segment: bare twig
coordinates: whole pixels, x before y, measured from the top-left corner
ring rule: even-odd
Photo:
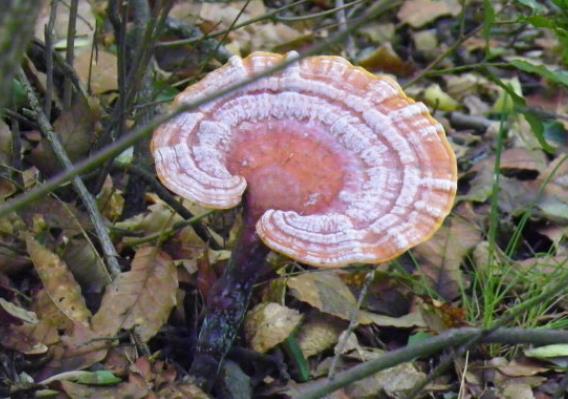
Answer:
[[[133,8],[134,26],[130,34],[130,45],[126,46],[129,53],[133,55],[137,49],[143,49],[146,43],[143,43],[145,28],[150,22],[152,14],[148,0],[132,0],[131,4]],[[126,218],[137,214],[144,209],[146,185],[144,179],[139,179],[137,175],[131,175],[126,186],[125,197],[125,205],[121,217]],[[145,138],[135,144],[133,152],[133,163],[141,169],[145,171],[150,171],[152,164],[152,158],[149,149],[149,139]],[[154,62],[152,50],[149,61],[143,70],[142,75],[143,82],[140,91],[136,97],[136,102],[146,102],[152,99],[152,66]],[[150,122],[155,115],[155,108],[149,107],[138,109],[136,116],[136,126],[143,126]],[[132,58],[128,56],[127,60]]]
[[[343,353],[349,338],[359,323],[359,314],[362,303],[367,294],[368,289],[375,277],[377,268],[373,268],[366,274],[365,280],[358,297],[357,303],[352,312],[349,325],[343,334],[342,340],[338,343],[336,353],[332,361],[328,374],[328,379],[333,380],[334,379],[337,365],[339,359]]]
[[[300,16],[283,17],[276,15],[275,19],[282,22],[294,22],[303,21],[307,20],[320,18],[342,12],[343,12],[345,16],[345,10],[365,2],[367,2],[370,0],[356,0],[351,3],[346,4],[342,1],[336,1],[336,7],[322,11],[310,14],[298,15]],[[347,21],[345,17],[342,21],[338,20],[338,24],[340,27],[340,29],[344,29],[347,25]]]
[[[121,92],[120,101],[114,108],[108,125],[103,134],[99,144],[99,148],[104,147],[122,136],[125,118],[130,113],[135,97],[144,81],[144,75],[146,72],[146,68],[151,59],[156,41],[165,24],[165,21],[173,3],[173,0],[164,0],[159,4],[162,4],[161,11],[157,17],[153,15],[146,25],[143,36],[139,42],[139,45],[134,52],[132,58],[134,60],[127,70],[127,74],[124,80],[124,93]],[[106,163],[100,170],[93,192],[99,191],[111,167],[111,163]],[[126,15],[123,14],[120,20],[121,25],[126,25]],[[124,68],[124,62],[122,62],[122,68]],[[115,2],[111,2],[109,6]]]
[[[214,56],[217,61],[224,63],[232,56],[232,53],[215,38],[205,38],[200,29],[192,25],[187,24],[182,21],[171,17],[166,18],[166,30],[183,39],[198,39],[195,44],[197,47],[199,53],[210,53],[215,49],[217,49]],[[156,47],[160,47],[161,43],[157,43]]]
[[[126,245],[133,247],[140,245],[146,244],[150,242],[163,242],[170,238],[174,236],[176,232],[188,226],[196,226],[199,221],[215,212],[216,211],[210,211],[203,214],[195,216],[187,220],[181,221],[174,224],[169,230],[159,231],[140,238],[132,238],[125,241]]]
[[[109,272],[114,277],[120,273],[120,268],[117,259],[118,255],[109,236],[103,219],[98,209],[95,201],[80,178],[76,176],[72,178],[72,183],[83,203],[90,217],[100,242]],[[42,132],[48,140],[53,151],[65,170],[72,170],[73,166],[59,139],[42,109],[34,90],[23,71],[20,71],[19,78],[26,92],[27,97]]]
[[[333,380],[325,379],[314,382],[307,388],[292,396],[293,399],[314,399],[323,397],[342,387],[378,372],[415,359],[430,356],[446,349],[462,345],[478,336],[483,336],[479,342],[485,343],[546,345],[560,343],[568,343],[568,331],[538,329],[500,328],[487,335],[484,335],[485,330],[474,328],[463,328],[448,331],[438,336],[422,341],[418,344],[408,346],[385,354],[378,358],[338,373]]]
[[[420,73],[415,76],[410,80],[403,85],[402,85],[404,89],[414,84],[423,78],[434,68],[447,57],[451,54],[468,39],[472,37],[478,33],[483,27],[483,25],[480,25],[469,32],[460,37],[445,51],[433,60],[430,64],[420,71]]]
[[[71,0],[68,25],[67,35],[66,54],[66,63],[72,67],[73,67],[74,57],[74,49],[76,29],[76,25],[78,9],[78,0]],[[72,83],[69,77],[66,76],[64,81],[63,102],[65,109],[69,109],[71,105],[72,99]]]
[[[54,87],[53,81],[54,77],[53,64],[53,31],[56,20],[57,10],[57,0],[52,0],[51,3],[50,14],[48,24],[44,27],[45,49],[46,79],[46,91],[44,101],[44,111],[48,120],[51,120],[51,110],[53,97]]]
[[[341,30],[345,30],[347,25],[347,19],[345,7],[344,0],[335,0],[335,8],[337,11],[336,16],[340,29]],[[346,40],[345,51],[348,58],[352,60],[355,54],[355,44],[352,36],[350,34]]]

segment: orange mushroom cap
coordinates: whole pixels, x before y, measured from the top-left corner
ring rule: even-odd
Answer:
[[[385,76],[376,76],[336,56],[316,56],[300,60],[282,71],[204,105],[192,112],[183,113],[157,129],[151,142],[159,179],[169,189],[206,207],[224,209],[237,206],[248,186],[247,204],[257,218],[256,231],[262,241],[272,249],[304,263],[320,267],[340,267],[352,263],[383,263],[428,239],[439,227],[451,209],[456,191],[457,169],[455,156],[439,123],[430,116],[426,107],[407,97],[395,81]],[[245,58],[232,57],[228,64],[212,72],[177,96],[175,105],[190,103],[275,66],[286,58],[282,55],[256,52]],[[287,57],[298,56],[292,52]]]

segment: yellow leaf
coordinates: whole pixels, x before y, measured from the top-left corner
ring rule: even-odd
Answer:
[[[79,285],[65,263],[55,254],[41,244],[29,233],[26,238],[27,250],[38,274],[49,296],[58,309],[71,320],[82,324],[88,327],[88,321],[91,316],[91,312],[87,308]]]

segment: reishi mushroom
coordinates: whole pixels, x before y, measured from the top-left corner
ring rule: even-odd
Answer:
[[[353,263],[382,264],[426,240],[437,230],[452,207],[456,191],[457,170],[455,157],[441,125],[429,115],[427,108],[407,97],[395,81],[385,76],[376,76],[337,56],[316,56],[299,60],[278,73],[264,78],[189,112],[183,113],[157,129],[151,142],[159,179],[173,192],[209,208],[228,209],[244,203],[244,224],[240,239],[222,278],[217,281],[207,301],[207,312],[198,341],[191,373],[210,383],[229,349],[244,314],[256,276],[262,274],[264,260],[269,248],[307,265],[324,268],[337,268]],[[298,54],[293,52],[285,56],[270,53],[256,52],[243,59],[237,56],[177,96],[174,105],[189,103],[262,72]]]

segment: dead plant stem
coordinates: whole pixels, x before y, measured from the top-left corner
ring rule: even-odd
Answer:
[[[120,272],[120,267],[117,260],[118,255],[110,238],[103,218],[98,209],[95,201],[78,175],[72,178],[73,186],[83,203],[92,222],[100,242],[109,272],[113,277],[117,276]],[[25,90],[30,105],[34,113],[40,129],[47,139],[58,160],[62,165],[66,171],[72,170],[73,166],[66,152],[57,135],[54,131],[50,122],[43,111],[33,88],[24,72],[20,70],[19,78]]]

